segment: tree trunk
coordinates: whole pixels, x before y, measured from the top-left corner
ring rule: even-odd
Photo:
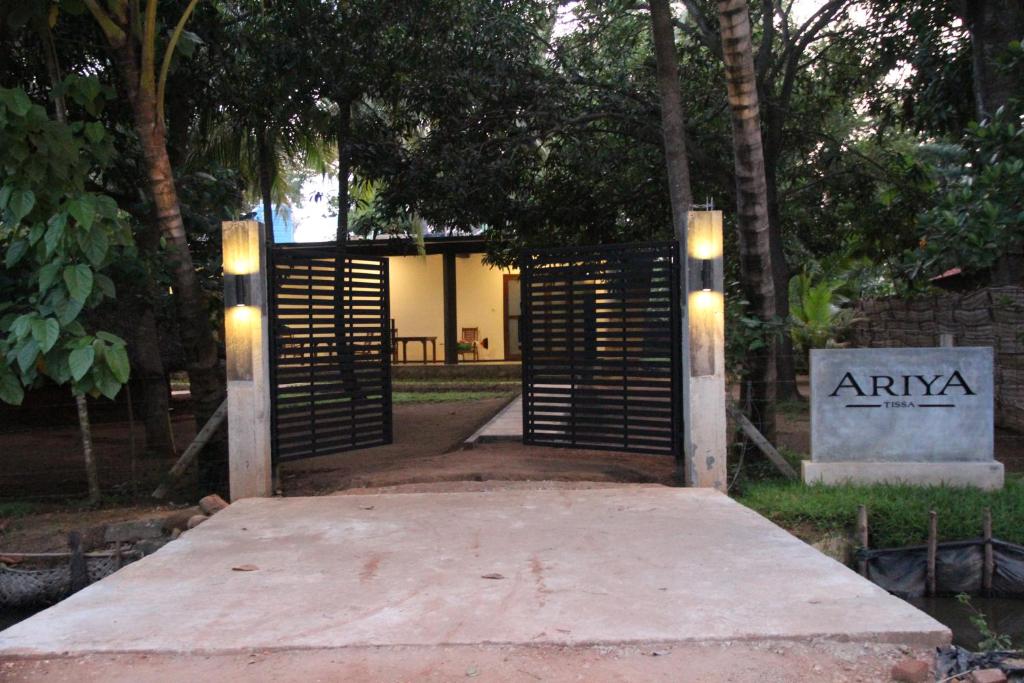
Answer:
[[[91,429],[86,398],[82,395],[75,394],[75,399],[83,449],[83,453],[89,493],[89,504],[96,504],[100,502],[101,496],[97,466],[94,455],[91,433]]]
[[[784,318],[789,315],[789,289],[788,285],[791,275],[784,250],[781,214],[777,196],[777,155],[772,153],[772,147],[766,138],[765,143],[765,174],[768,203],[769,227],[769,240],[776,311],[779,316]],[[797,384],[795,351],[791,337],[787,331],[777,337],[775,359],[777,378],[777,400],[798,400],[802,398]]]
[[[159,347],[159,334],[154,313],[148,301],[144,301],[142,306],[134,333],[131,353],[134,370],[133,377],[137,382],[143,407],[146,453],[158,457],[166,457],[174,454],[173,440],[169,419],[169,387]]]
[[[349,99],[338,102],[339,111],[336,134],[337,138],[338,160],[339,213],[337,227],[337,241],[340,250],[348,239],[349,222],[348,218],[350,197],[349,190],[349,176],[351,172],[351,115],[352,103]]]
[[[273,221],[273,202],[272,193],[275,171],[273,160],[273,152],[267,129],[263,128],[257,132],[258,172],[260,189],[263,208],[263,221],[265,226],[266,234],[271,242],[274,242]]]
[[[114,51],[134,117],[134,125],[145,161],[150,193],[154,203],[157,227],[168,245],[178,328],[186,358],[193,408],[198,429],[205,423],[224,399],[225,385],[216,343],[213,336],[207,302],[199,284],[190,252],[166,145],[164,126],[157,120],[155,94],[141,87],[134,48],[132,42],[126,42]],[[200,463],[200,483],[205,490],[227,492],[227,462],[224,448],[204,451],[204,459]]]
[[[668,0],[650,0],[650,8],[661,110],[663,142],[665,153],[675,237],[681,241],[686,234],[688,213],[693,204],[685,137],[685,116],[679,84],[677,56],[671,8]]]
[[[766,325],[776,318],[776,296],[773,281],[771,246],[769,240],[769,222],[767,189],[748,7],[745,0],[718,0],[718,13],[726,75],[727,90],[732,122],[734,156],[737,190],[737,217],[740,254],[740,278],[753,314]],[[764,347],[749,352],[748,373],[745,383],[749,382],[754,424],[770,442],[775,439],[775,407],[776,399],[775,344],[768,340]]]
[[[1024,4],[1019,0],[964,0],[961,11],[971,35],[973,84],[976,114],[979,120],[991,116],[1012,98],[1020,95],[1021,75],[1012,71],[999,68],[998,61],[1001,55],[1007,51],[1010,42],[1020,39],[1024,29]]]
[[[1018,97],[1024,88],[1024,81],[1019,70],[1010,70],[999,66],[999,58],[1006,52],[1010,41],[1019,40],[1024,32],[1024,4],[1019,0],[965,0],[962,4],[961,13],[971,34],[973,86],[976,114],[979,121],[992,116],[1013,98]],[[991,271],[991,285],[1024,285],[1024,254],[1014,250],[1001,256]]]

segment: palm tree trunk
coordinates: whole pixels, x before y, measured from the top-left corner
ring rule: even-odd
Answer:
[[[275,172],[272,146],[269,139],[269,134],[266,128],[257,131],[258,173],[261,196],[261,200],[263,207],[263,220],[268,238],[273,242],[273,199],[272,194]]]
[[[101,492],[99,483],[97,466],[94,455],[87,401],[83,395],[75,394],[78,419],[82,441],[90,504],[98,504],[101,498]]]
[[[671,11],[669,0],[650,0],[650,8],[661,110],[663,143],[665,152],[675,238],[682,240],[686,233],[688,212],[693,205],[685,137],[685,117],[679,84],[677,57]]]
[[[224,399],[225,385],[216,343],[212,332],[207,301],[200,287],[190,252],[166,144],[164,127],[157,119],[156,94],[140,87],[139,73],[133,44],[129,41],[116,48],[115,55],[134,116],[134,127],[139,138],[147,173],[149,188],[154,204],[157,228],[168,245],[178,328],[185,354],[197,429],[202,427]],[[200,466],[201,483],[206,490],[226,491],[227,477],[227,462],[223,449],[207,448]]]
[[[351,116],[352,102],[347,100],[339,101],[339,111],[336,134],[337,139],[338,161],[339,212],[337,226],[337,241],[340,250],[348,238],[349,223],[348,218],[350,198],[349,189],[349,176],[351,172]]]
[[[728,98],[731,112],[737,193],[737,211],[740,254],[740,279],[754,315],[767,325],[777,316],[769,233],[768,201],[749,13],[746,0],[718,0],[719,25],[722,39]],[[775,436],[776,373],[774,359],[776,345],[769,340],[763,347],[750,352],[748,376],[743,384],[750,387],[753,410],[752,421],[770,442]]]

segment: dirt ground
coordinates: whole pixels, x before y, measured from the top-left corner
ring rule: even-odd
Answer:
[[[14,683],[44,681],[81,683],[133,681],[160,682],[215,680],[225,683],[240,681],[447,681],[466,680],[490,682],[584,681],[598,683],[609,681],[663,681],[755,683],[792,682],[866,682],[889,681],[893,664],[909,656],[928,658],[930,654],[893,646],[822,641],[796,642],[761,641],[700,644],[635,643],[630,645],[578,647],[541,647],[490,645],[468,646],[361,648],[276,652],[255,651],[228,655],[179,654],[175,655],[151,654],[94,655],[79,658],[23,659],[0,661],[0,679]]]
[[[470,402],[401,405],[395,407],[394,444],[338,455],[310,459],[284,465],[281,469],[281,489],[285,496],[322,495],[349,489],[394,486],[406,484],[457,481],[514,480],[579,481],[645,483],[671,483],[675,465],[671,458],[586,450],[539,448],[516,443],[486,444],[467,451],[461,448],[462,442],[507,403],[508,399],[497,398]]]
[[[600,451],[542,448],[513,443],[482,444],[471,450],[462,450],[462,442],[507,403],[507,397],[469,401],[400,404],[394,407],[395,442],[387,446],[283,464],[279,484],[283,496],[321,495],[379,487],[401,487],[428,490],[430,485],[446,482],[529,481],[582,482],[674,483],[674,463],[670,458]],[[73,444],[78,435],[73,428],[57,428],[50,431],[0,435],[0,498],[9,497],[15,490],[28,499],[45,484],[52,494],[55,476],[59,490],[78,495],[83,483],[78,449]],[[36,511],[15,517],[0,518],[0,552],[48,552],[65,550],[68,531],[77,530],[89,537],[89,530],[108,523],[158,516],[173,507],[152,505],[145,499],[148,489],[140,487],[140,504],[94,510],[59,501],[35,504]],[[100,465],[107,481],[124,481],[129,460],[123,453],[123,424],[98,424],[95,436],[101,454]],[[803,406],[789,405],[779,411],[778,445],[800,453],[809,450],[809,416]],[[996,430],[996,453],[1009,472],[1024,472],[1024,435]],[[169,468],[170,461],[138,459],[136,470],[148,469],[157,477]],[[181,414],[173,421],[181,442],[185,442],[194,428],[190,416]]]
[[[77,425],[61,423],[50,427],[38,427],[0,432],[0,499],[58,499],[86,495],[87,487],[82,455],[81,437]],[[144,454],[144,429],[141,422],[116,421],[92,424],[92,435],[101,486],[106,492],[130,493],[132,481],[149,483],[156,480],[171,467],[174,459],[148,456]],[[180,451],[195,437],[195,427],[192,415],[187,412],[176,412],[171,420],[175,441]]]

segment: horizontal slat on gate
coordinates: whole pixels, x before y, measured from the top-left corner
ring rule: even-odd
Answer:
[[[340,263],[334,247],[291,245],[274,245],[271,250],[273,327],[272,334],[272,390],[274,453],[278,462],[331,454],[392,442],[387,259],[347,255]]]
[[[524,252],[521,263],[524,394],[524,441],[529,443],[675,455],[679,454],[681,426],[681,395],[678,384],[680,362],[677,245],[671,242],[589,247],[568,247]]]

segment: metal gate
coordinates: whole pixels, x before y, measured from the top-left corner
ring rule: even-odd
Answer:
[[[348,255],[339,259],[335,245],[280,244],[270,247],[272,446],[276,463],[392,443],[392,410],[390,365],[388,259]]]
[[[682,404],[678,246],[673,242],[599,246],[582,246],[525,251],[521,260],[522,279],[523,443],[680,456],[682,441]]]

